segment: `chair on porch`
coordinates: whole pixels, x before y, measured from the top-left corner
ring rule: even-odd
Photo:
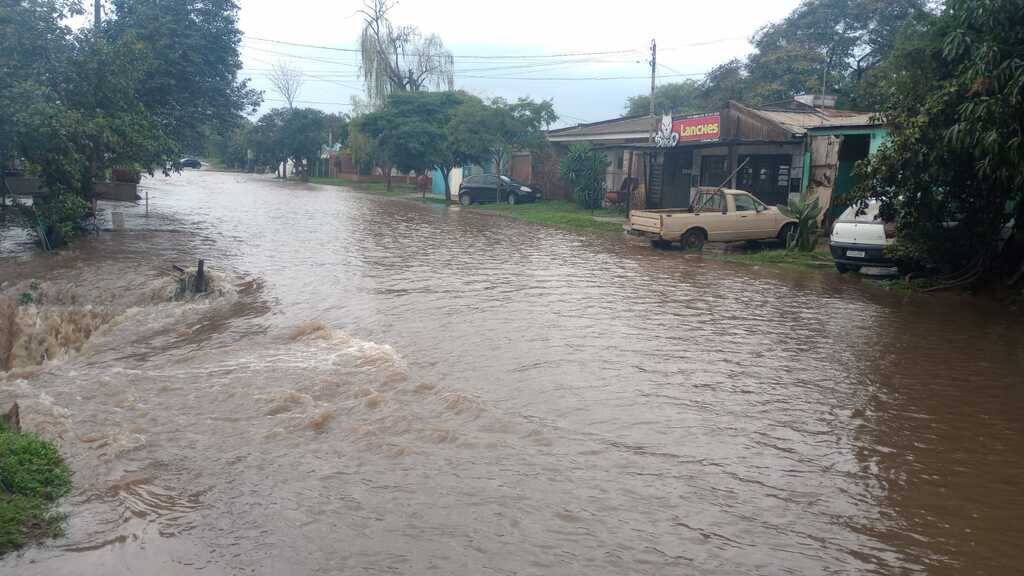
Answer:
[[[638,186],[638,179],[631,177],[624,177],[618,190],[608,191],[605,196],[604,203],[608,206],[616,206],[623,205],[631,194],[635,192]]]

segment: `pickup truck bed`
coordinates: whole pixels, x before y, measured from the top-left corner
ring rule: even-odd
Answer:
[[[631,211],[630,216],[630,225],[632,229],[636,231],[649,233],[660,237],[663,227],[663,216],[667,215],[688,213],[688,210],[682,209],[668,209],[666,210],[639,210]]]

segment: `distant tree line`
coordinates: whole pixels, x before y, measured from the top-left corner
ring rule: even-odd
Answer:
[[[317,109],[281,107],[273,109],[261,116],[254,122],[246,118],[241,118],[231,130],[220,132],[211,130],[208,139],[207,153],[211,158],[229,168],[246,171],[270,168],[284,178],[289,176],[287,165],[291,161],[294,171],[292,175],[305,180],[309,178],[312,169],[320,158],[322,147],[329,144],[346,145],[349,133],[349,116],[342,114],[329,114]]]

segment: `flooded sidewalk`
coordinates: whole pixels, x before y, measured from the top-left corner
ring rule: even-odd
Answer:
[[[74,473],[74,492],[62,505],[69,519],[66,537],[0,559],[0,572],[20,575],[103,574],[723,574],[1009,574],[1023,564],[1024,512],[1024,334],[1019,313],[957,295],[924,296],[883,291],[851,278],[794,268],[753,267],[649,246],[614,234],[566,231],[437,204],[422,204],[251,175],[201,172],[145,180],[151,206],[125,209],[125,230],[85,238],[60,255],[37,254],[16,235],[0,236],[0,326],[12,343],[0,352],[0,402],[18,400],[25,427],[57,440]],[[202,297],[177,295],[171,265],[192,263],[204,257],[215,288]]]

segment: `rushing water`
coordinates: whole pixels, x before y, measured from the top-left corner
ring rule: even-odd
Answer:
[[[149,181],[150,215],[140,206],[126,209],[127,230],[85,239],[57,257],[34,253],[16,231],[0,236],[0,365],[0,402],[19,400],[25,426],[57,440],[74,471],[75,491],[63,504],[69,518],[66,537],[0,559],[0,574],[609,574],[1011,574],[1024,565],[1024,339],[1019,312],[958,296],[925,297],[891,292],[833,274],[728,264],[650,248],[619,236],[575,234],[473,212],[246,176],[199,172]],[[197,298],[177,297],[170,265],[191,263],[201,256],[212,273],[213,293]]]

